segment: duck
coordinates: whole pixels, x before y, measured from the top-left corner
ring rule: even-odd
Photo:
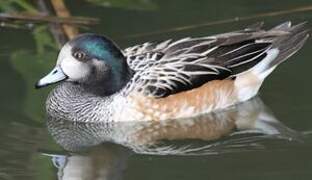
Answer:
[[[289,22],[285,22],[267,30],[263,29],[263,23],[257,23],[246,27],[241,30],[198,38],[189,37],[176,40],[171,39],[157,42],[148,42],[130,47],[123,50],[115,43],[105,36],[89,33],[78,35],[63,46],[58,55],[56,64],[53,70],[35,84],[36,89],[57,83],[48,96],[46,102],[46,110],[48,118],[67,120],[77,122],[122,122],[145,121],[161,121],[171,119],[189,118],[208,113],[220,111],[229,108],[256,96],[265,79],[279,65],[302,48],[310,35],[305,23],[293,25]]]

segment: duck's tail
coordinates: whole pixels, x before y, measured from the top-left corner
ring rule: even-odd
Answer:
[[[278,65],[285,61],[299,50],[300,50],[308,38],[309,36],[309,31],[306,27],[306,23],[301,23],[294,26],[291,26],[291,22],[286,22],[271,29],[270,31],[278,31],[285,32],[285,35],[283,35],[277,38],[272,45],[272,47],[267,53],[267,57],[252,69],[254,73],[259,75],[262,79],[266,78]]]
[[[256,95],[264,80],[278,65],[285,61],[291,56],[297,52],[305,43],[309,36],[309,31],[306,27],[306,23],[302,23],[291,27],[291,22],[286,22],[271,29],[270,31],[281,32],[282,35],[274,39],[272,46],[267,52],[267,56],[260,62],[249,71],[245,73],[240,74],[236,77],[235,84],[238,97],[240,101],[244,101],[249,99]]]

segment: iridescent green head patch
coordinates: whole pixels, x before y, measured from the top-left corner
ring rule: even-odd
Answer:
[[[123,56],[121,52],[117,46],[110,40],[102,36],[97,35],[93,34],[84,34],[80,36],[71,41],[70,44],[73,48],[74,52],[75,51],[79,50],[84,52],[90,59],[95,59],[99,60],[104,61],[110,65],[114,70],[119,71],[120,71],[122,63],[119,61],[123,61]]]
[[[70,41],[69,44],[72,47],[71,52],[74,57],[82,62],[103,61],[108,69],[102,72],[103,74],[103,79],[108,77],[111,82],[112,89],[114,86],[119,87],[123,83],[124,79],[128,72],[128,67],[125,58],[119,48],[110,40],[102,36],[94,34],[83,34]],[[76,52],[83,53],[83,58],[79,59],[80,55]],[[92,63],[90,64],[96,65],[96,63]],[[113,88],[116,89],[118,88]]]

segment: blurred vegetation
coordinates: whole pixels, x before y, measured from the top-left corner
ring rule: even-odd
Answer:
[[[30,33],[32,34],[37,47],[37,54],[43,54],[45,53],[45,49],[48,48],[49,52],[51,50],[57,50],[57,46],[56,42],[49,31],[47,24],[36,24],[36,26],[32,26]],[[22,0],[2,0],[0,4],[0,12],[2,13],[6,13],[10,14],[11,13],[16,14],[20,13],[22,14],[27,13],[31,13],[35,14],[40,12],[30,1]],[[23,22],[26,23],[28,22]]]
[[[85,0],[87,1],[94,4],[106,7],[113,7],[130,9],[143,10],[153,10],[157,8],[156,4],[151,1],[153,0]]]
[[[15,13],[21,11],[25,11],[31,13],[35,13],[39,12],[37,10],[30,1],[24,0],[1,0],[0,7],[0,11],[2,12],[9,13],[13,12]]]
[[[31,36],[32,36],[36,46],[36,52],[31,51],[22,49],[17,49],[11,53],[10,62],[14,70],[23,77],[26,86],[24,90],[25,90],[25,98],[23,102],[22,108],[22,113],[31,120],[39,122],[43,122],[44,114],[43,108],[44,102],[40,103],[33,103],[36,102],[40,102],[47,94],[35,92],[34,86],[34,82],[38,79],[38,74],[41,74],[43,68],[47,73],[54,63],[51,58],[50,60],[46,57],[56,57],[58,49],[57,44],[49,30],[48,24],[37,24],[33,26],[29,32]],[[39,12],[35,7],[30,1],[22,0],[9,0],[0,2],[0,9],[2,13],[37,13]],[[31,60],[31,63],[28,61]]]

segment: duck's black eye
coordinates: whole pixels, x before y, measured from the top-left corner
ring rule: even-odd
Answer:
[[[81,60],[81,61],[85,59],[85,55],[86,56],[84,52],[78,51],[73,54],[73,55],[77,60]]]

